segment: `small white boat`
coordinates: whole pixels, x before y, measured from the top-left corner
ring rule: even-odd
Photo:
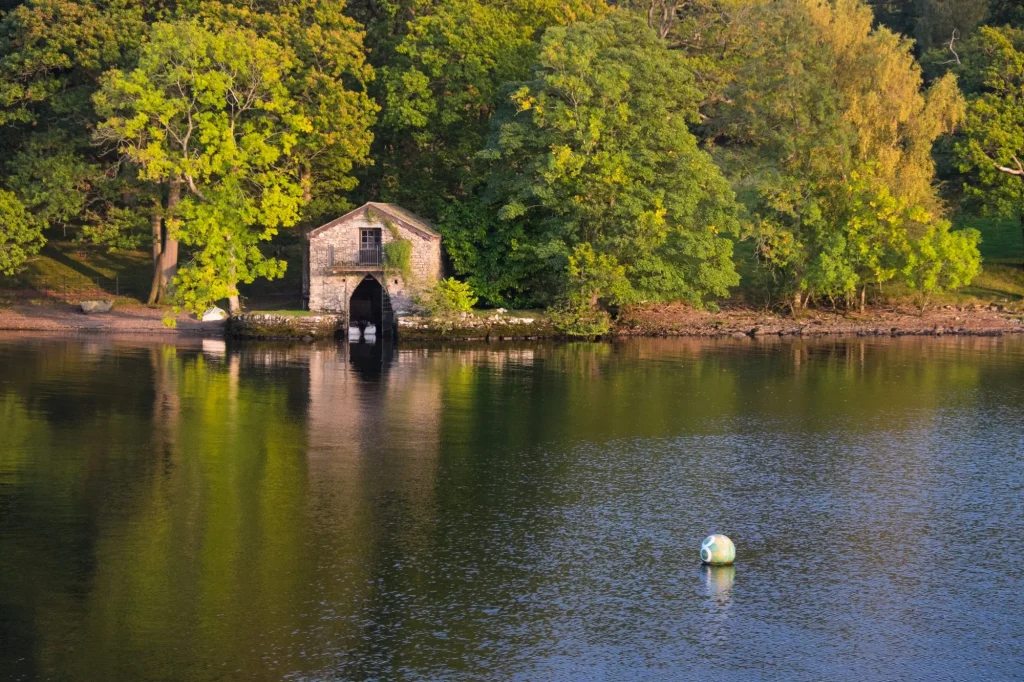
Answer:
[[[361,329],[357,326],[349,326],[348,337],[349,341],[358,341],[362,338],[362,333]]]

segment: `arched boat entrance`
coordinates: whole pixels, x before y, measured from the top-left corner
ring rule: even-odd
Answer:
[[[353,292],[349,302],[349,327],[357,327],[361,330],[372,324],[375,328],[378,336],[390,336],[394,326],[394,316],[387,291],[373,275],[367,275],[359,284]]]

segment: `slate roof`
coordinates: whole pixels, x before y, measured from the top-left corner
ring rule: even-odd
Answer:
[[[397,223],[410,230],[428,238],[440,240],[441,236],[434,228],[430,222],[395,204],[376,202],[368,202],[362,206],[309,232],[307,238],[312,238],[327,230],[340,225],[350,219],[364,215],[368,209],[373,211]]]

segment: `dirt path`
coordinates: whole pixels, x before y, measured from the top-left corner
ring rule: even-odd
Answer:
[[[86,315],[72,305],[17,305],[9,307],[0,307],[0,330],[39,331],[64,331],[114,333],[142,333],[223,335],[224,322],[202,322],[182,314],[177,317],[177,327],[169,328],[163,325],[164,310],[138,306],[118,307],[108,313]]]

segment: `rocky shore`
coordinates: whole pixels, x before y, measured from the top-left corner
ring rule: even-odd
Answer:
[[[999,305],[942,306],[921,311],[912,307],[873,307],[864,313],[848,312],[842,314],[817,310],[803,311],[797,316],[739,308],[724,309],[717,312],[701,311],[682,304],[660,304],[621,310],[614,334],[622,336],[755,337],[760,336],[899,336],[912,335],[927,336],[960,335],[995,336],[1024,332],[1024,313]]]

